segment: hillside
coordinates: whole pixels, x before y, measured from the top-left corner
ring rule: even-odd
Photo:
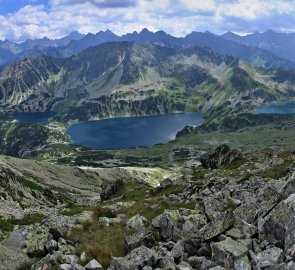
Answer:
[[[202,166],[176,171],[170,170],[137,168],[97,169],[86,169],[66,167],[39,162],[0,157],[1,180],[0,231],[0,258],[3,269],[36,269],[44,267],[90,269],[88,263],[104,269],[137,269],[146,263],[152,267],[161,267],[165,264],[175,268],[179,267],[207,269],[218,266],[224,269],[234,269],[234,265],[241,265],[248,270],[251,264],[261,266],[267,265],[272,269],[294,266],[294,260],[289,258],[294,246],[294,224],[292,216],[294,208],[294,148],[268,148],[258,151],[241,152],[237,149],[222,144],[212,152],[201,157]]]

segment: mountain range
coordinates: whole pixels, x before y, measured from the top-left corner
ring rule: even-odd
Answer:
[[[199,111],[206,112],[213,109],[226,108],[232,111],[248,109],[261,103],[294,98],[295,90],[294,71],[283,69],[270,69],[256,68],[248,63],[235,57],[219,54],[209,48],[194,46],[184,49],[177,49],[145,43],[129,42],[108,42],[88,48],[76,55],[62,59],[49,56],[40,56],[32,58],[27,58],[5,67],[0,73],[0,105],[3,113],[12,113],[16,111],[53,111],[57,112],[56,120],[70,121],[77,120],[85,120],[117,116],[138,115],[148,115],[179,111]]]
[[[32,40],[28,40],[19,44],[6,40],[0,42],[0,65],[5,65],[28,57],[44,55],[60,58],[66,58],[79,53],[83,50],[91,46],[96,46],[105,42],[124,41],[146,43],[177,49],[184,49],[196,45],[210,48],[219,53],[233,56],[244,60],[254,65],[267,68],[295,68],[295,54],[293,48],[295,44],[295,34],[276,33],[270,30],[263,33],[255,33],[245,36],[239,36],[233,33],[229,32],[222,35],[215,35],[209,32],[194,32],[184,37],[178,38],[165,33],[164,31],[152,32],[147,29],[143,29],[140,33],[136,32],[131,33],[121,36],[117,36],[109,30],[99,32],[95,34],[90,33],[86,35],[74,32],[64,38],[52,40],[47,38]]]

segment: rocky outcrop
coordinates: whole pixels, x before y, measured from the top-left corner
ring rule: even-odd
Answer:
[[[222,144],[215,149],[213,153],[207,154],[206,154],[200,158],[201,163],[204,168],[216,169],[225,165],[231,164],[235,161],[243,159],[243,155],[240,151],[236,149],[232,149],[226,144]]]

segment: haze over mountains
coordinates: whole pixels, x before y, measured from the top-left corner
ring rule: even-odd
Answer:
[[[230,55],[244,60],[257,66],[269,68],[295,68],[295,53],[293,49],[295,45],[295,34],[276,33],[270,30],[263,33],[256,32],[246,36],[239,36],[233,33],[229,32],[222,35],[215,35],[209,32],[194,32],[184,37],[178,38],[165,33],[164,31],[152,32],[147,29],[143,29],[140,33],[136,32],[126,34],[122,36],[118,36],[108,30],[99,32],[95,34],[90,34],[84,35],[77,32],[73,32],[69,35],[61,39],[51,40],[47,38],[32,40],[28,40],[19,44],[6,40],[0,42],[0,65],[5,65],[29,57],[41,55],[45,55],[60,58],[66,58],[78,53],[91,46],[95,46],[105,42],[121,41],[125,41],[147,43],[178,49],[182,49],[197,45],[204,47],[208,47],[221,54]]]

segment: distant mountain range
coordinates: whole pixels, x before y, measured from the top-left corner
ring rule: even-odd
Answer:
[[[291,69],[295,68],[295,34],[276,33],[270,30],[263,33],[255,33],[245,36],[239,36],[233,33],[229,32],[222,35],[215,35],[209,32],[194,32],[182,38],[178,38],[165,33],[164,31],[152,32],[147,29],[143,29],[140,33],[136,32],[126,34],[122,36],[118,36],[110,31],[101,31],[96,34],[90,34],[84,35],[77,32],[74,32],[64,38],[53,40],[47,38],[32,40],[28,40],[19,44],[8,41],[0,41],[0,65],[5,65],[29,57],[33,57],[42,55],[51,56],[57,58],[66,58],[79,53],[89,47],[98,45],[107,42],[120,42],[124,41],[146,43],[177,49],[184,49],[196,45],[210,48],[216,52],[226,55],[230,55],[244,60],[254,65],[267,68],[280,68]]]

